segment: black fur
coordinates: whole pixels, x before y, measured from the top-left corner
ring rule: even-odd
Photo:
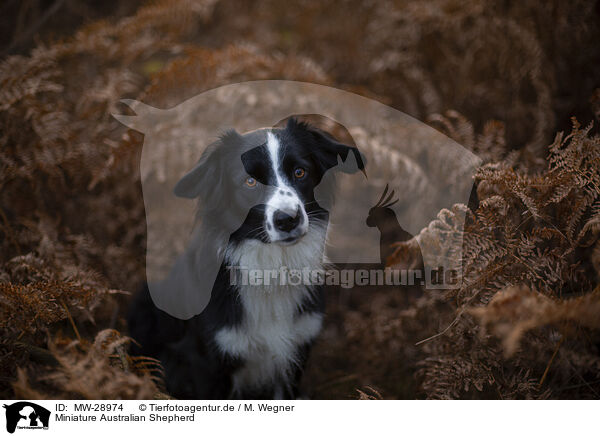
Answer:
[[[216,332],[225,327],[241,326],[244,318],[244,310],[237,287],[230,284],[227,259],[223,259],[208,304],[201,313],[187,320],[180,320],[156,308],[146,285],[137,295],[131,305],[128,316],[130,334],[140,345],[131,350],[136,354],[154,357],[160,360],[164,368],[167,391],[173,396],[184,399],[224,399],[229,398],[266,399],[275,397],[275,384],[232,392],[232,375],[244,365],[243,360],[219,348],[215,340]],[[240,135],[232,130],[208,148],[196,166],[179,181],[174,192],[180,197],[199,198],[202,206],[198,213],[206,232],[227,230],[228,212],[236,208],[248,211],[244,222],[230,233],[228,244],[230,247],[252,238],[268,243],[263,235],[252,231],[263,223],[264,211],[260,191],[240,191],[238,186],[239,172],[248,174],[257,179],[263,187],[272,185],[273,177],[265,163],[265,146],[256,134]],[[345,159],[349,152],[354,152],[360,169],[364,170],[363,158],[356,149],[340,143],[322,132],[292,119],[285,128],[278,131],[278,138],[286,146],[283,166],[292,168],[300,162],[309,172],[306,180],[295,182],[294,188],[301,196],[311,220],[327,223],[328,215],[314,200],[313,189],[320,182],[324,172],[338,164],[337,155]],[[292,399],[298,397],[298,386],[312,342],[299,345],[295,351],[297,365],[291,382],[283,394],[283,398]],[[325,312],[324,290],[317,286],[297,309],[297,315]],[[192,245],[178,261],[178,265],[185,265],[190,260],[201,261]],[[231,170],[240,159],[244,169]]]

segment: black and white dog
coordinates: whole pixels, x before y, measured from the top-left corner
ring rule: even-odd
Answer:
[[[298,397],[298,386],[311,346],[321,329],[324,313],[324,294],[322,286],[284,283],[274,280],[257,285],[234,280],[231,271],[241,267],[251,270],[279,270],[283,267],[292,270],[321,270],[329,214],[315,199],[314,191],[327,171],[332,170],[352,153],[359,169],[365,171],[363,158],[356,148],[341,143],[322,131],[291,118],[285,128],[257,130],[243,135],[230,131],[208,147],[197,165],[178,182],[174,191],[178,197],[199,198],[198,224],[201,235],[227,233],[226,243],[215,251],[222,250],[222,259],[206,309],[189,320],[179,320],[155,308],[147,288],[136,297],[130,310],[129,321],[131,335],[142,345],[137,353],[158,358],[164,366],[167,390],[177,398],[222,399],[292,399]],[[200,268],[202,257],[192,242],[178,264],[188,269]],[[231,221],[236,229],[231,233],[228,226]],[[236,221],[241,214],[245,219]]]

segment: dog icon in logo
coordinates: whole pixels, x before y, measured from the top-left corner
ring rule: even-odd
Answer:
[[[8,405],[4,405],[6,417],[6,428],[9,433],[14,433],[17,427],[21,428],[30,429],[40,428],[44,429],[48,429],[51,412],[43,407],[31,402],[22,401]]]

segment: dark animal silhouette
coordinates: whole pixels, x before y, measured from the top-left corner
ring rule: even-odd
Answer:
[[[30,426],[35,427],[36,427],[39,425],[37,421],[38,417],[36,413],[34,412],[32,412],[29,416],[30,422]]]
[[[24,418],[30,420],[29,425],[35,427],[38,425],[37,420],[39,419],[42,423],[43,427],[47,428],[48,426],[51,412],[43,407],[31,402],[23,401],[3,406],[6,410],[6,428],[8,433],[14,433],[15,430],[19,421]],[[30,407],[35,411],[27,416],[20,415],[20,412],[26,407]]]
[[[398,202],[398,199],[393,200],[395,192],[393,189],[388,195],[389,184],[386,186],[378,202],[370,210],[366,222],[367,226],[372,227],[377,227],[380,232],[380,260],[383,267],[385,267],[387,260],[395,251],[394,243],[407,241],[413,238],[411,234],[402,228],[398,221],[396,214],[390,207]],[[416,261],[410,263],[418,269],[422,269],[423,265],[422,255],[420,249]]]

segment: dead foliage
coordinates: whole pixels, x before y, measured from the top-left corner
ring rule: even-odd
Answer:
[[[480,156],[485,162],[476,175],[477,200],[443,211],[411,242],[399,245],[392,263],[414,255],[415,244],[435,244],[439,253],[457,246],[452,241],[463,240],[462,285],[456,289],[414,295],[394,288],[374,291],[332,291],[327,323],[304,382],[315,398],[599,398],[598,282],[600,269],[600,138],[590,121],[598,117],[598,83],[600,60],[598,12],[593,2],[508,2],[439,0],[426,4],[409,1],[320,3],[263,1],[254,3],[179,0],[152,2],[126,18],[93,21],[63,39],[38,45],[28,53],[4,58],[0,65],[0,396],[7,398],[151,398],[163,388],[156,362],[128,357],[123,314],[129,296],[143,280],[146,227],[139,172],[140,134],[127,130],[109,115],[126,110],[118,100],[131,97],[159,107],[170,107],[202,91],[233,82],[260,79],[289,79],[333,85],[374,97],[431,124]],[[443,166],[410,161],[415,174],[443,172]],[[459,227],[457,216],[467,216],[466,228]],[[382,157],[388,150],[372,143]],[[587,126],[568,120],[575,115]]]
[[[82,341],[70,341],[64,338],[54,338],[48,345],[48,357],[56,362],[52,370],[45,374],[39,375],[20,368],[17,373],[18,378],[14,385],[15,395],[20,398],[41,399],[57,398],[90,400],[99,398],[108,399],[145,399],[154,397],[158,391],[155,382],[160,382],[160,364],[153,359],[128,356],[126,350],[131,338],[123,337],[115,330],[103,330],[98,333],[92,344]]]

